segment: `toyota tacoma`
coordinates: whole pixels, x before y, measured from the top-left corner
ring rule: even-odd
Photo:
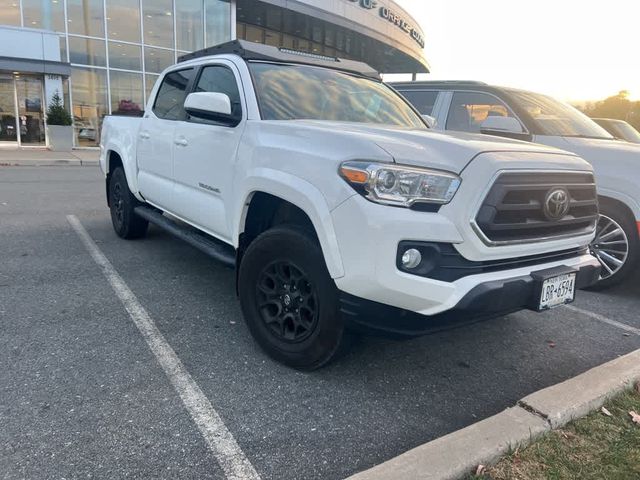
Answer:
[[[124,239],[142,238],[151,222],[236,270],[237,290],[244,318],[252,335],[268,354],[291,367],[310,370],[326,364],[340,351],[353,332],[367,331],[404,336],[420,336],[441,320],[493,316],[526,308],[540,311],[572,302],[578,289],[598,279],[600,264],[588,251],[599,214],[592,167],[574,154],[523,142],[465,134],[451,135],[430,131],[420,114],[365,64],[239,41],[234,41],[187,55],[161,75],[150,95],[143,118],[107,117],[102,128],[100,165],[105,175],[107,199],[115,232]]]

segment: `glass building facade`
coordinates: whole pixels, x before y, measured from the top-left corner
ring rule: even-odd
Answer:
[[[74,146],[89,147],[98,145],[102,118],[108,114],[141,115],[148,95],[162,70],[176,62],[178,57],[189,52],[237,38],[304,51],[365,61],[382,71],[426,71],[426,62],[406,50],[397,50],[392,41],[385,42],[351,28],[345,17],[352,11],[358,16],[370,13],[364,7],[375,3],[359,0],[327,0],[328,10],[350,9],[333,20],[319,10],[308,6],[318,2],[308,0],[285,1],[232,0],[0,0],[0,25],[54,32],[59,40],[60,62],[68,64],[69,76],[62,76],[63,97],[74,119]],[[41,109],[38,115],[31,111],[24,122],[39,122],[38,133],[33,135],[21,134],[22,127],[16,121],[15,136],[3,138],[0,123],[0,143],[16,137],[23,146],[28,138],[40,145],[44,145],[44,119],[46,73],[41,79],[18,72],[0,72],[0,101],[3,111],[13,110],[17,119],[22,118],[19,103],[12,110],[9,104],[18,98],[19,92],[31,89],[30,98],[39,98]],[[400,35],[400,30],[387,22],[380,29],[394,29],[394,34]],[[379,15],[371,15],[373,23],[380,22]],[[300,6],[295,12],[289,5]]]
[[[143,111],[147,95],[161,71],[176,62],[179,55],[231,39],[231,2],[226,0],[0,0],[0,24],[59,32],[61,61],[71,63],[70,91],[65,92],[69,100],[74,121],[74,141],[76,146],[95,146],[98,142],[102,116],[109,114],[139,114]]]

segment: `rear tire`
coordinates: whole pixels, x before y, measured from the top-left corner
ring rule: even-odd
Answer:
[[[600,206],[600,217],[597,228],[596,237],[591,246],[591,250],[601,263],[602,267],[600,280],[590,288],[594,290],[603,290],[619,284],[625,280],[635,271],[640,253],[640,244],[636,222],[631,218],[618,206],[603,202]]]
[[[257,342],[267,354],[281,363],[300,370],[314,370],[328,363],[341,351],[346,339],[343,320],[339,310],[339,295],[336,286],[327,269],[321,249],[311,234],[296,226],[279,226],[264,232],[248,246],[239,268],[238,288],[242,310],[249,329]]]
[[[134,208],[141,204],[134,196],[129,189],[124,171],[121,167],[117,167],[111,175],[109,183],[109,199],[112,223],[114,229],[118,236],[125,239],[133,239],[140,238],[145,236],[148,228],[148,221],[135,214]]]

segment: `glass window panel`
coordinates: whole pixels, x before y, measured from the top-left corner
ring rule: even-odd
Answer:
[[[245,38],[248,41],[258,43],[264,43],[264,29],[251,25],[246,25],[246,29]]]
[[[141,42],[140,25],[140,11],[139,0],[107,0],[106,6],[107,10],[107,23],[108,35],[110,39],[139,43]]]
[[[186,96],[186,89],[194,73],[194,69],[185,69],[179,71],[171,72],[165,76],[158,92],[153,109],[154,113],[160,118],[170,120],[183,120],[187,117],[184,108],[184,103]]]
[[[172,0],[143,0],[144,44],[170,48],[174,48],[173,4]]]
[[[204,40],[203,21],[203,4],[202,0],[181,0],[176,3],[176,24],[177,48],[183,50],[192,51],[202,49]]]
[[[21,26],[20,5],[19,0],[0,0],[0,24],[5,25]]]
[[[16,142],[17,138],[16,117],[15,113],[16,109],[14,93],[14,81],[13,77],[6,75],[0,75],[0,142]]]
[[[266,24],[267,28],[278,31],[282,31],[282,9],[278,7],[267,5],[266,8],[267,9],[266,14]]]
[[[106,66],[106,57],[105,42],[102,40],[91,39],[76,37],[69,37],[69,54],[71,63],[100,66]]]
[[[109,64],[110,68],[118,68],[132,70],[141,70],[141,60],[142,54],[141,47],[136,45],[117,43],[119,42],[109,41]]]
[[[295,37],[291,36],[292,35],[283,34],[282,37],[282,47],[290,49],[294,49],[294,45]]]
[[[205,16],[206,46],[216,45],[222,43],[231,39],[231,8],[228,0],[205,0]]]
[[[95,146],[99,144],[99,136],[103,117],[108,113],[107,94],[107,85],[106,70],[74,67],[72,71],[71,78],[72,87],[73,107],[74,129],[76,146]]]
[[[326,26],[325,27],[325,45],[329,47],[334,47],[336,42],[335,43],[335,39],[336,33],[334,27],[328,25]]]
[[[67,112],[71,113],[71,111],[70,104],[71,106],[70,97],[70,85],[69,78],[67,77],[63,77],[62,81],[63,85],[63,99],[64,107]]]
[[[323,42],[323,31],[321,26],[317,24],[314,24],[312,28],[312,40],[317,43],[319,43]]]
[[[22,0],[22,4],[25,27],[36,28],[64,32],[65,28],[64,23],[64,4],[62,0]]]
[[[43,91],[43,80],[40,78],[22,75],[15,77],[18,102],[20,137],[21,144],[26,145],[44,145],[45,141],[45,135],[43,101],[42,97]]]
[[[281,38],[282,36],[279,32],[271,30],[265,30],[265,44],[277,47],[281,47],[282,46],[282,42]]]
[[[145,86],[146,98],[148,102],[152,90],[159,76],[160,75],[145,74]]]
[[[60,38],[60,51],[61,57],[60,57],[62,62],[68,62],[68,56],[66,39],[63,35]]]
[[[110,77],[111,99],[111,110],[113,115],[118,115],[141,116],[144,110],[143,97],[142,74],[116,71],[110,70]]]
[[[171,50],[158,49],[156,48],[144,47],[145,72],[161,73],[166,68],[174,64],[175,63],[174,52]]]
[[[69,33],[97,37],[104,37],[104,13],[102,0],[67,0],[68,24]]]

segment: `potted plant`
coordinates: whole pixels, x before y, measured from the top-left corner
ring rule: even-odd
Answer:
[[[53,151],[71,151],[73,144],[73,134],[72,119],[70,115],[64,108],[61,97],[56,90],[48,107],[46,116],[49,144],[49,149]]]

